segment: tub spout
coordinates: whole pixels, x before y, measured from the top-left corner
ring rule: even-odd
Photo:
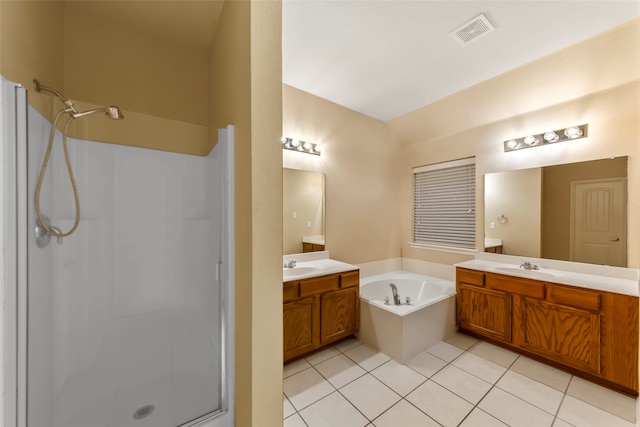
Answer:
[[[401,302],[396,285],[392,283],[390,283],[390,288],[391,286],[394,301],[394,305],[401,305]]]

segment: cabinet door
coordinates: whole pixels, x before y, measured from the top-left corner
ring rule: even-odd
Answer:
[[[321,296],[321,343],[325,343],[337,340],[349,336],[358,330],[359,326],[359,290],[357,286],[328,293]]]
[[[320,343],[319,332],[319,302],[317,297],[311,297],[288,303],[283,305],[283,335],[284,359],[285,361],[310,351],[317,347]]]
[[[514,303],[514,317],[515,327],[518,331],[514,336],[514,343],[524,349],[587,372],[600,374],[600,317],[597,311],[574,307],[528,298],[522,298]]]
[[[507,342],[511,342],[511,295],[504,292],[486,289],[481,287],[458,283],[457,299],[456,304],[457,323],[461,328],[496,339]]]

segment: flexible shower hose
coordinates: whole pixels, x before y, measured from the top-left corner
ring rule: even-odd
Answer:
[[[75,232],[78,227],[80,220],[80,209],[79,198],[76,184],[73,173],[69,156],[66,132],[68,126],[74,117],[70,116],[65,123],[62,134],[63,136],[63,149],[68,172],[74,196],[76,212],[75,213],[75,220],[74,224],[70,230],[66,232],[58,232],[49,227],[44,222],[40,207],[40,194],[46,170],[52,149],[57,123],[62,114],[72,112],[69,108],[57,113],[51,129],[47,150],[42,164],[36,189],[35,200],[35,207],[37,216],[41,226],[49,234],[59,238],[68,236]]]

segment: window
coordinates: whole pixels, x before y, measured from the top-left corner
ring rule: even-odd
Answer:
[[[449,162],[414,168],[414,243],[423,245],[470,249],[475,249],[475,192],[475,158],[469,158]]]

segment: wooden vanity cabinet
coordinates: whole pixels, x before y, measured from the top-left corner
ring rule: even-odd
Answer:
[[[319,305],[315,298],[311,297],[303,298],[299,297],[299,282],[286,282],[283,287],[283,327],[284,331],[283,340],[284,356],[285,360],[307,352],[311,351],[319,346],[320,339],[319,328],[319,320],[320,316]]]
[[[283,333],[284,361],[298,357],[338,340],[349,336],[358,331],[360,314],[359,291],[359,270],[351,271],[283,283]]]
[[[484,338],[567,371],[631,395],[638,395],[638,298],[630,296],[486,272],[457,268],[456,283],[457,323],[461,331]]]
[[[312,243],[304,242],[303,243],[303,253],[313,252],[320,251],[324,251],[325,249],[325,245]]]
[[[458,302],[456,306],[457,322],[460,327],[503,342],[511,342],[511,295],[505,292],[485,288],[485,277],[484,273],[466,270],[458,270],[457,279],[457,298]]]
[[[600,375],[600,338],[601,334],[599,292],[546,283],[546,299],[519,297],[514,298],[514,344],[526,350],[589,373]],[[574,298],[556,300],[553,296],[561,294],[574,295]]]

